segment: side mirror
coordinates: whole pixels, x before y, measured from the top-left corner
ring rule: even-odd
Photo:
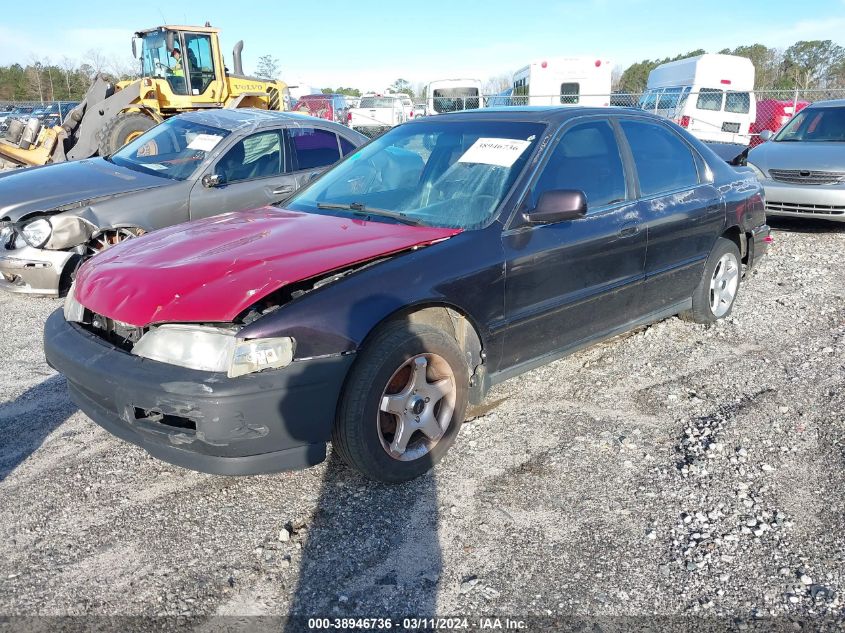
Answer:
[[[774,133],[770,130],[767,129],[762,131],[759,134],[759,138],[764,142],[766,142],[770,140],[774,135]]]
[[[165,33],[165,39],[167,51],[169,53],[173,52],[175,41],[175,32],[168,30]]]
[[[137,59],[136,38],[133,37],[131,41],[133,59]]]
[[[542,193],[536,207],[522,214],[524,221],[529,224],[551,224],[584,216],[587,210],[587,202],[585,194],[579,190],[550,190]]]
[[[225,180],[223,176],[218,174],[207,174],[202,177],[201,182],[204,188],[214,188],[224,184]]]

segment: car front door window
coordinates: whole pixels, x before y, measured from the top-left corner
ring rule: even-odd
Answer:
[[[600,120],[577,125],[567,131],[558,143],[534,188],[533,203],[538,203],[540,194],[550,190],[573,189],[583,191],[586,197],[589,209],[594,209],[624,201],[627,194],[625,172],[613,129],[607,121]]]
[[[226,184],[278,175],[283,172],[284,160],[279,130],[273,130],[252,135],[236,143],[220,160],[218,164],[217,172]]]

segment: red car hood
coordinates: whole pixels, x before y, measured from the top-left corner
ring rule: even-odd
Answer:
[[[75,284],[75,296],[80,303],[95,313],[139,327],[165,322],[229,322],[252,304],[284,285],[307,279],[343,267],[450,237],[461,231],[457,229],[412,226],[282,210],[270,207],[223,215],[165,229],[115,246],[85,263],[79,270]]]

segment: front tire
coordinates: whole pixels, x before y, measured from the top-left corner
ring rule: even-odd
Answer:
[[[692,297],[692,309],[680,315],[683,319],[703,324],[711,324],[730,315],[738,293],[742,271],[739,247],[731,240],[721,236],[717,241],[705,265],[702,278]]]
[[[454,443],[466,413],[469,377],[468,366],[454,337],[431,325],[396,322],[381,329],[362,350],[351,371],[340,402],[332,435],[333,446],[343,461],[370,479],[386,483],[400,483],[416,478],[431,469]]]
[[[101,156],[110,155],[148,130],[155,126],[156,122],[148,116],[139,112],[123,112],[116,116],[104,126],[100,133],[99,142],[99,152]]]

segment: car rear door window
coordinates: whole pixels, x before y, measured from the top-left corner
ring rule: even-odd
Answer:
[[[356,149],[356,146],[350,141],[341,136],[339,137],[341,149],[344,156],[350,153]]]
[[[700,182],[695,159],[691,149],[678,135],[662,125],[644,121],[622,120],[621,125],[631,150],[638,175],[641,193],[645,197],[695,186]]]
[[[337,135],[331,131],[310,127],[289,128],[288,132],[294,155],[294,169],[302,170],[328,166],[333,164],[340,159],[340,151]]]
[[[696,107],[701,110],[718,111],[722,111],[723,90],[715,89],[702,88],[699,92]]]
[[[626,184],[624,168],[613,129],[607,121],[601,120],[578,124],[566,131],[552,153],[534,189],[534,204],[538,201],[541,193],[551,190],[579,190],[585,193],[589,210],[626,200]]]

